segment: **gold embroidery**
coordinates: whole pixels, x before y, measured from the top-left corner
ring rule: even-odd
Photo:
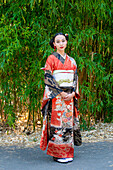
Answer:
[[[64,79],[66,80],[61,80],[57,81],[59,85],[60,85],[65,82],[69,83],[73,82],[73,81],[69,79]]]

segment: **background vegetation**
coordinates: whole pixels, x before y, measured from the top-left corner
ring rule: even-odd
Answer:
[[[40,110],[44,86],[43,78],[45,73],[39,69],[44,66],[47,57],[51,54],[52,50],[49,44],[50,38],[57,32],[69,33],[69,42],[66,51],[68,54],[76,60],[78,66],[79,82],[81,98],[79,101],[79,107],[81,118],[81,128],[85,129],[85,128],[89,127],[92,121],[96,123],[98,121],[113,122],[113,107],[112,96],[113,74],[112,70],[113,24],[113,4],[112,0],[75,0],[77,1],[71,0],[1,0],[0,7],[0,108],[1,122],[4,122],[11,126],[15,127],[15,121],[21,113],[27,114],[27,125],[29,125],[30,120],[33,124],[34,131],[38,120],[42,120]]]

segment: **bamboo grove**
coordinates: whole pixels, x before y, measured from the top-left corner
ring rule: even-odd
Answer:
[[[42,120],[41,111],[41,100],[43,96],[44,84],[44,72],[39,68],[44,67],[47,57],[53,52],[49,44],[49,39],[56,33],[58,32],[69,33],[69,40],[66,52],[68,54],[76,60],[78,66],[79,84],[79,88],[81,97],[79,100],[79,106],[81,122],[81,128],[84,129],[90,126],[92,120],[96,121],[113,122],[113,113],[112,115],[113,108],[112,95],[113,75],[112,71],[113,39],[113,4],[112,0],[58,0],[1,0],[0,5],[0,114],[1,122],[6,122],[10,126],[15,126],[15,121],[18,115],[28,111],[28,118],[27,123],[32,120],[34,131],[37,120]]]

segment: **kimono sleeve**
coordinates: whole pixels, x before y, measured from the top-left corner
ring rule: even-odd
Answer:
[[[78,76],[77,71],[77,67],[74,74],[74,90],[73,90],[75,93],[75,98],[79,99],[80,98],[79,89]]]
[[[45,70],[44,68],[45,72],[45,76],[44,80],[45,84],[45,90],[47,95],[46,96],[47,98],[52,99],[62,92],[64,91],[59,87],[59,85],[53,77],[52,72],[53,74],[54,68],[54,56],[52,55],[50,55],[47,60],[45,66]]]
[[[55,56],[51,55],[47,58],[44,70],[46,70],[44,71],[49,70],[52,74],[54,70],[54,61],[55,63],[54,57]]]
[[[74,81],[73,79],[74,85],[74,90],[73,90],[75,93],[75,98],[79,99],[80,98],[79,89],[78,77],[77,70],[77,65],[75,60],[73,58],[73,62],[72,60],[74,67]]]

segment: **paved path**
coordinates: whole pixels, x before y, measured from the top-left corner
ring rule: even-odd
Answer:
[[[97,143],[83,143],[83,145],[79,147],[75,147],[75,157],[73,162],[66,164],[61,164],[53,161],[52,157],[46,154],[46,151],[44,151],[44,152],[40,150],[39,146],[32,148],[19,148],[15,146],[5,147],[0,147],[0,170],[113,170],[113,142],[99,142]]]

